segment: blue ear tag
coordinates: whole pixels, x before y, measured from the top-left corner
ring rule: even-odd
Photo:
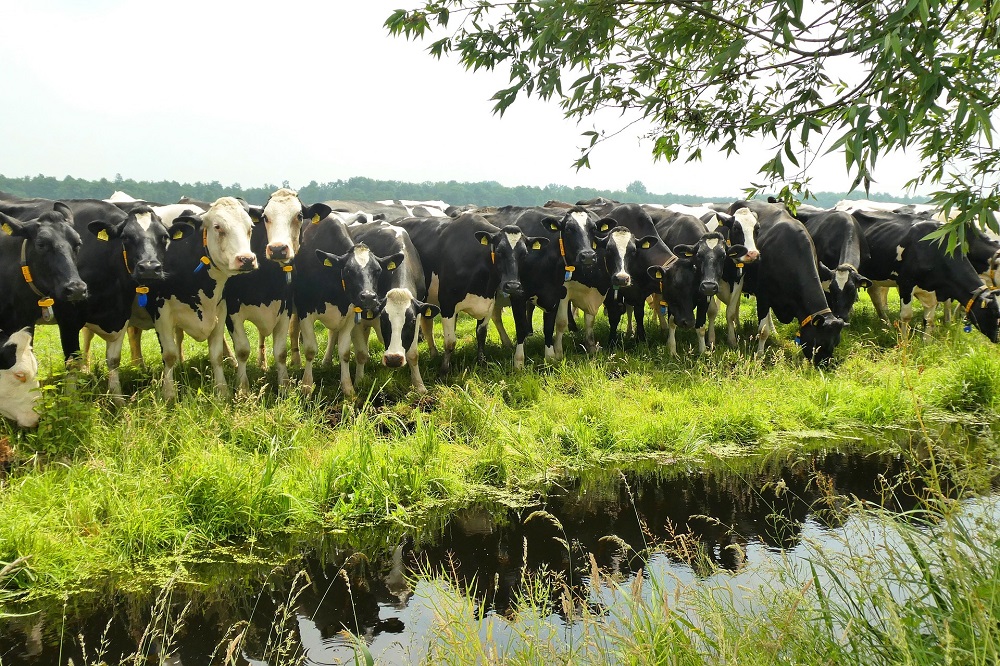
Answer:
[[[972,327],[971,323],[966,323],[963,329],[965,333],[971,333],[972,329]]]
[[[619,288],[618,287],[614,287],[613,292],[614,290],[614,300],[617,301],[618,299]]]
[[[802,342],[800,336],[796,335],[794,339],[795,344],[800,347],[802,346]]]
[[[564,281],[571,281],[572,279],[572,272],[568,271],[566,271],[564,275]]]
[[[146,294],[139,294],[138,299],[138,303],[139,307],[146,307],[148,299]]]
[[[193,273],[197,273],[210,263],[211,260],[205,256],[201,256],[199,264],[193,272]]]
[[[660,308],[660,314],[665,316],[667,313],[667,306],[665,305],[661,305]]]

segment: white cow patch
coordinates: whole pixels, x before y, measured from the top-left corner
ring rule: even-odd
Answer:
[[[715,249],[719,242],[719,238],[708,238],[710,239],[706,239],[706,244],[709,249]]]
[[[717,215],[713,215],[710,219],[706,224],[706,227],[709,232],[715,232],[721,225]]]
[[[145,212],[137,213],[135,216],[136,221],[144,232],[148,231],[152,223],[152,217],[151,213]]]
[[[31,347],[31,336],[25,331],[18,331],[10,336],[8,344],[16,347],[15,362],[11,368],[0,371],[0,414],[16,421],[20,427],[33,427],[37,425],[39,416],[34,410],[34,403],[38,396],[37,361]]]
[[[604,302],[605,293],[595,288],[589,287],[576,282],[566,283],[567,291],[567,298],[587,314],[594,315],[598,313]]]
[[[242,265],[237,257],[244,256],[254,256],[253,264],[256,268],[256,258],[251,249],[249,238],[253,223],[249,215],[234,197],[220,197],[202,217],[207,233],[207,240],[210,254],[217,269],[231,275],[239,271]]]
[[[401,288],[394,288],[387,293],[384,311],[388,317],[390,324],[391,337],[386,343],[385,354],[405,357],[407,350],[403,347],[402,336],[402,331],[405,324],[407,310],[410,306],[413,298],[409,290]]]
[[[578,211],[571,213],[572,219],[580,226],[582,230],[586,233],[586,225],[589,219],[587,213]]]
[[[455,308],[455,312],[465,312],[478,320],[490,316],[493,308],[494,299],[471,294],[466,294],[462,301],[457,304]]]
[[[427,300],[428,302],[436,305],[440,305],[439,295],[440,283],[439,277],[436,273],[432,273],[430,283],[428,287]]]
[[[626,230],[613,231],[611,236],[619,255],[623,268],[625,265],[625,257],[628,245],[632,237],[632,233]]]
[[[298,243],[302,221],[298,218],[303,211],[297,192],[286,188],[281,188],[271,195],[263,210],[266,221],[266,227],[268,244],[282,243],[291,249],[289,260],[293,258],[298,249]]]
[[[364,268],[368,263],[371,258],[371,253],[368,247],[362,243],[354,247],[355,258],[360,267]]]
[[[850,276],[850,271],[846,269],[837,269],[835,273],[835,279],[839,289],[840,289],[842,292]]]
[[[506,237],[511,248],[515,247],[522,237],[522,233],[505,233]]]
[[[735,220],[742,227],[744,238],[744,244],[747,248],[748,252],[757,251],[753,235],[753,231],[757,221],[757,215],[747,208],[739,208],[734,215]]]
[[[905,248],[901,246],[897,246],[896,251],[897,255],[896,260],[898,261],[902,261]]]

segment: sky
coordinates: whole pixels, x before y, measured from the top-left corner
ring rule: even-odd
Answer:
[[[519,99],[502,117],[493,114],[490,97],[507,83],[506,72],[468,72],[454,59],[437,60],[425,51],[429,43],[390,37],[382,24],[394,8],[418,6],[418,0],[298,0],[268,1],[172,0],[168,3],[133,0],[35,0],[6,6],[4,38],[0,43],[0,173],[12,177],[41,174],[96,179],[120,175],[137,180],[216,181],[251,186],[288,181],[293,187],[359,176],[399,181],[497,181],[506,186],[556,184],[614,190],[640,179],[650,193],[735,194],[755,180],[758,167],[770,156],[765,144],[747,145],[730,158],[707,151],[702,163],[674,164],[652,161],[650,141],[640,141],[641,128],[627,130],[592,153],[590,170],[572,168],[587,129],[618,129],[621,121],[614,112],[578,123],[564,119],[556,103]],[[881,161],[873,191],[899,193],[918,168],[913,159],[898,154]],[[812,167],[813,190],[844,191],[852,184],[840,156],[829,156]]]

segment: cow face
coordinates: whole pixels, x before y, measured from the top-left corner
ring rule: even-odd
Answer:
[[[711,297],[718,293],[724,267],[726,259],[738,259],[746,254],[748,248],[739,244],[727,246],[725,242],[725,238],[720,232],[705,234],[695,245],[678,245],[673,248],[673,252],[679,256],[691,259],[695,264],[698,274],[698,290],[704,296]]]
[[[966,307],[966,314],[968,321],[993,342],[997,343],[1000,339],[1000,304],[994,294],[986,287],[982,287],[970,300]]]
[[[612,287],[616,289],[631,286],[632,282],[631,272],[636,254],[638,250],[634,235],[625,226],[615,226],[604,238],[598,237],[597,244],[603,251],[605,267],[611,279]]]
[[[140,285],[165,280],[164,263],[167,248],[171,240],[178,240],[194,233],[194,226],[188,221],[178,221],[167,230],[159,217],[152,209],[144,207],[133,209],[125,220],[116,224],[97,219],[88,225],[89,231],[100,240],[120,239],[123,251],[123,261],[133,280]]]
[[[25,329],[8,336],[0,331],[0,414],[15,421],[22,427],[36,427],[39,417],[33,408],[38,395],[37,362],[32,350],[30,333]]]
[[[846,324],[844,320],[831,313],[814,316],[806,325],[801,327],[799,333],[799,338],[805,357],[812,360],[813,364],[817,367],[829,364],[834,351],[840,340],[842,331]]]
[[[834,315],[849,323],[853,307],[858,298],[859,288],[869,288],[872,284],[870,280],[863,276],[852,266],[848,264],[842,264],[832,271],[819,262],[819,276],[826,295],[827,301]]]
[[[588,213],[583,211],[568,211],[563,217],[558,219],[550,219],[549,224],[550,230],[559,232],[562,240],[562,251],[567,266],[578,266],[587,267],[594,266],[597,261],[597,228],[594,221]]]
[[[266,258],[285,266],[293,260],[298,250],[301,231],[303,223],[317,223],[331,213],[331,208],[325,204],[317,203],[305,208],[295,192],[283,187],[272,194],[258,216],[251,215],[255,223],[264,223],[268,240],[265,250]]]
[[[364,319],[374,319],[385,305],[385,298],[378,295],[378,285],[383,271],[395,271],[406,258],[402,252],[383,258],[375,256],[364,243],[359,243],[344,255],[334,255],[317,249],[316,254],[324,266],[340,272],[342,286],[347,296],[348,302],[361,309]]]
[[[720,221],[724,224],[729,223],[729,240],[732,245],[743,245],[746,249],[746,253],[738,258],[738,263],[750,263],[756,261],[759,257],[759,252],[756,243],[759,235],[760,227],[756,214],[748,208],[740,208],[734,212],[731,220],[724,218]]]
[[[647,273],[658,285],[657,290],[661,293],[669,308],[669,314],[673,319],[676,325],[685,328],[693,328],[695,324],[695,297],[698,281],[696,264],[689,258],[679,256],[676,261],[666,268],[662,266],[652,266],[647,269]]]
[[[441,312],[438,306],[421,302],[414,298],[409,290],[395,287],[387,293],[384,307],[379,317],[379,322],[386,347],[382,359],[383,366],[396,368],[406,366],[406,355],[415,352],[418,339],[418,326],[421,317],[432,318]]]
[[[257,258],[250,247],[250,240],[253,224],[248,211],[249,207],[232,197],[222,197],[212,204],[208,211],[200,215],[192,213],[178,216],[174,222],[187,222],[202,232],[204,246],[213,266],[228,275],[254,270],[258,267]]]
[[[524,292],[519,276],[519,266],[529,252],[536,252],[548,245],[550,239],[542,237],[525,237],[516,225],[509,225],[492,235],[486,231],[475,231],[476,237],[482,245],[490,249],[490,256],[487,260],[497,273],[499,287],[506,295],[519,295]]]
[[[69,207],[60,202],[55,202],[52,211],[43,213],[37,219],[25,222],[0,213],[0,227],[6,234],[26,239],[25,252],[27,264],[34,285],[41,292],[58,300],[81,301],[87,298],[88,292],[86,283],[81,279],[75,262],[82,244],[81,238],[72,225],[73,215]]]

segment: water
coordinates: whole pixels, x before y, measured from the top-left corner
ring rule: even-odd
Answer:
[[[591,472],[551,489],[530,506],[514,509],[486,503],[465,508],[441,519],[442,524],[389,543],[375,528],[297,545],[303,555],[280,569],[246,561],[246,548],[187,565],[201,585],[175,586],[157,625],[162,627],[191,603],[177,634],[171,665],[208,664],[220,643],[245,628],[243,663],[274,663],[268,643],[279,607],[290,606],[288,624],[308,664],[353,663],[354,650],[344,628],[361,636],[382,663],[418,662],[433,615],[435,587],[422,582],[410,590],[405,577],[418,568],[447,572],[463,584],[476,583],[476,595],[488,611],[501,616],[511,608],[523,579],[521,571],[542,568],[563,572],[570,584],[582,582],[589,568],[589,555],[627,582],[640,567],[669,576],[679,584],[729,575],[731,586],[751,584],[766,561],[779,557],[794,561],[805,556],[804,540],[836,547],[846,538],[838,505],[849,495],[899,511],[914,508],[922,488],[905,482],[904,465],[898,457],[822,451],[760,462],[732,461],[709,468],[648,466],[645,470]],[[108,589],[30,608],[9,609],[34,614],[0,621],[0,662],[6,666],[84,662],[79,635],[93,661],[103,639],[104,659],[114,664],[141,645],[150,655],[161,649],[163,638],[146,636],[155,595],[148,592],[128,593],[111,584]],[[288,605],[296,573],[305,586]],[[654,554],[647,547],[654,543],[669,545]],[[889,483],[898,485],[889,500],[884,492]],[[869,529],[855,521],[847,530]]]

